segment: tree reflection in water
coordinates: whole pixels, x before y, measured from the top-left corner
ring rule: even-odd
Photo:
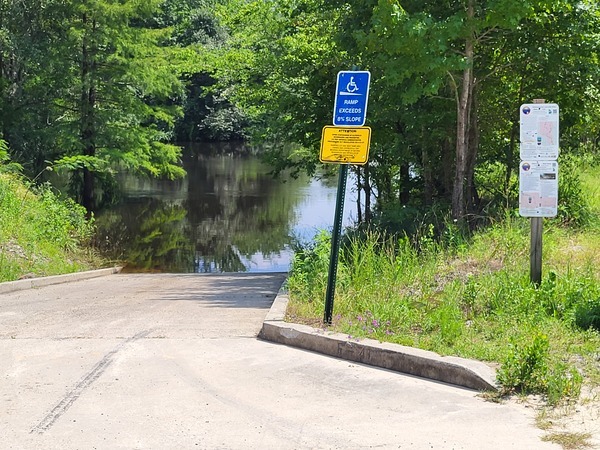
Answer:
[[[273,179],[268,173],[269,169],[244,147],[202,144],[190,146],[185,151],[184,164],[188,177],[179,181],[140,180],[123,174],[120,180],[124,197],[121,203],[98,213],[96,222],[98,226],[97,243],[107,256],[125,262],[127,271],[156,271],[176,273],[202,272],[287,271],[291,257],[291,245],[295,227],[301,219],[297,215],[301,205],[306,203],[308,178]],[[325,214],[333,221],[333,207],[335,203],[335,186],[322,186],[322,194],[330,204],[323,205],[321,197],[319,204],[326,208]]]

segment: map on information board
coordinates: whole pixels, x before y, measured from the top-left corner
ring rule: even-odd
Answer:
[[[520,110],[520,160],[554,160],[558,159],[559,151],[559,106],[556,104],[522,104]]]
[[[520,165],[519,190],[519,212],[522,217],[553,217],[557,215],[558,197],[558,161],[531,160],[533,161],[522,161]]]

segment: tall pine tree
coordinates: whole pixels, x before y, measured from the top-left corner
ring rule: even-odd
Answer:
[[[71,7],[64,19],[65,38],[60,47],[64,66],[62,72],[68,75],[59,87],[55,105],[59,109],[56,121],[58,136],[57,142],[63,156],[56,162],[58,166],[76,170],[75,182],[80,185],[81,202],[89,210],[94,210],[96,178],[98,174],[104,176],[116,167],[123,167],[129,170],[155,176],[174,178],[183,175],[183,170],[177,165],[180,151],[178,147],[167,144],[177,111],[173,100],[182,87],[171,64],[172,56],[170,49],[160,44],[167,38],[166,30],[145,28],[140,24],[158,11],[160,0],[78,0],[71,3]]]

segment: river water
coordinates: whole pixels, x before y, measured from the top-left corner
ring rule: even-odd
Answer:
[[[122,174],[117,178],[122,192],[122,200],[112,207],[99,212],[96,216],[98,231],[96,242],[107,256],[126,265],[124,271],[135,272],[203,273],[224,272],[277,272],[289,270],[295,242],[309,242],[320,229],[332,230],[337,192],[337,178],[310,178],[303,175],[297,179],[284,175],[275,180],[269,173],[269,169],[257,156],[247,149],[233,144],[196,144],[185,148],[183,163],[188,175],[183,179],[175,181],[142,179]],[[356,217],[355,195],[349,181],[345,204],[344,225],[350,225]]]

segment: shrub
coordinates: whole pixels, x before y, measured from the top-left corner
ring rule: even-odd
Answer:
[[[592,328],[600,331],[600,297],[593,299],[588,299],[576,306],[575,313],[575,322],[578,327],[586,330]]]
[[[583,379],[576,369],[563,362],[551,363],[549,339],[545,334],[537,333],[530,344],[521,345],[511,344],[509,354],[496,375],[506,393],[514,391],[526,394],[545,394],[549,404],[555,405],[567,398],[575,398],[579,396]]]
[[[559,173],[558,212],[556,219],[564,224],[575,226],[584,226],[588,224],[592,218],[592,214],[589,203],[584,192],[580,176],[581,170],[581,165],[576,157],[567,156],[561,156]]]
[[[533,393],[542,393],[546,391],[546,378],[548,371],[549,341],[547,335],[537,334],[530,344],[520,345],[513,343],[510,346],[510,351],[497,374],[498,380],[502,385],[505,390],[521,392],[526,394]]]
[[[57,196],[49,185],[43,185],[35,189],[40,202],[40,206],[44,213],[40,216],[39,231],[42,238],[46,236],[52,236],[57,245],[68,250],[73,250],[75,246],[81,243],[86,242],[91,238],[94,229],[93,220],[86,218],[86,209],[71,199],[62,199]]]
[[[99,263],[85,245],[93,233],[94,222],[87,220],[84,208],[76,204],[71,200],[64,200],[54,193],[49,186],[34,187],[20,175],[0,173],[0,281],[10,281],[16,279],[26,273],[32,273],[39,276],[67,273],[84,269],[89,269],[91,264]]]
[[[555,365],[550,371],[547,378],[547,400],[550,405],[556,405],[565,399],[570,398],[576,398],[580,396],[583,377],[575,368],[571,367],[562,362]]]
[[[321,298],[326,286],[331,248],[331,237],[329,233],[322,230],[315,238],[313,242],[309,244],[297,244],[294,250],[294,257],[288,284],[290,291],[297,292],[302,292],[303,300],[310,302],[316,298]]]

